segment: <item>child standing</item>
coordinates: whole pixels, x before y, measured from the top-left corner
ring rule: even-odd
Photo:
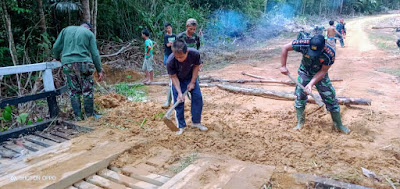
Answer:
[[[156,43],[149,38],[149,31],[146,29],[145,28],[142,32],[142,38],[145,39],[145,55],[143,64],[142,69],[145,71],[146,77],[143,81],[143,83],[148,84],[152,82],[153,80],[153,69],[152,65],[154,61],[153,58],[153,49],[156,44]]]
[[[172,44],[176,39],[176,35],[172,33],[172,27],[170,23],[166,23],[165,25],[165,29],[166,33],[164,36],[164,65],[167,66],[166,64],[168,59],[169,55],[172,54],[172,50],[171,48]],[[171,93],[172,93],[171,86],[171,82],[170,85],[167,95],[167,101],[163,104],[162,108],[167,108],[169,107],[172,100]]]

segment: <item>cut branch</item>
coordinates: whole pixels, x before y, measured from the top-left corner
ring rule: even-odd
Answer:
[[[131,43],[129,43],[129,44],[121,48],[118,52],[108,55],[102,55],[99,57],[103,58],[115,56],[129,49],[127,48],[131,46]]]
[[[280,100],[288,100],[292,101],[295,100],[296,96],[291,92],[279,91],[268,90],[266,89],[254,88],[240,87],[231,85],[221,84],[217,84],[217,85],[220,89],[235,93],[239,93],[241,94],[258,96],[275,99]],[[344,105],[370,105],[371,103],[371,99],[360,98],[338,97],[337,98],[339,104]],[[316,104],[315,103],[315,102],[312,98],[308,98],[308,102]],[[317,98],[322,98],[317,94],[316,94]]]
[[[256,75],[243,72],[240,74],[247,76],[263,80],[267,80],[266,78]],[[336,82],[343,81],[343,79],[335,78],[331,79],[330,78],[331,82]],[[283,81],[286,82],[293,83],[290,85],[294,85],[296,84],[291,81]],[[276,80],[272,80],[270,81],[274,81]]]

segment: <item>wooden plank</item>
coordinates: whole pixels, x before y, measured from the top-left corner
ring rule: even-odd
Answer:
[[[8,105],[18,105],[18,104],[32,101],[50,97],[53,96],[57,96],[67,91],[67,86],[64,86],[54,91],[45,92],[31,95],[28,95],[21,97],[8,98],[0,100],[0,108],[3,108]],[[16,129],[24,130],[26,127],[20,127],[22,128],[18,128]],[[41,122],[37,124],[41,124],[43,122]],[[34,125],[35,124],[32,125],[27,127],[30,127]]]
[[[66,188],[67,189],[79,189],[73,186],[71,186]]]
[[[101,147],[96,147],[102,155],[98,155],[100,159],[95,161],[90,159],[98,156],[89,155],[96,151],[95,147],[90,151],[87,157],[92,157],[86,161],[91,162],[86,164],[78,169],[75,169],[67,174],[63,174],[62,178],[57,181],[57,183],[53,183],[44,188],[49,189],[56,189],[63,188],[79,181],[94,174],[100,170],[105,168],[121,154],[132,147],[128,145],[122,149],[114,146],[115,144],[104,143]],[[139,141],[136,145],[140,145],[148,141]],[[104,152],[108,152],[105,155]]]
[[[232,177],[231,178],[223,187],[225,189],[240,189],[244,186],[248,189],[258,189],[264,184],[269,182],[273,173],[276,167],[253,164],[250,164],[243,169],[242,169]]]
[[[64,133],[57,131],[50,131],[49,133],[52,135],[62,138],[66,140],[70,140],[72,138],[68,136]]]
[[[67,141],[69,142],[62,143],[45,149],[41,151],[31,153],[25,156],[22,156],[12,160],[11,164],[9,164],[0,167],[0,171],[1,170],[5,172],[0,172],[0,185],[11,180],[6,176],[10,173],[11,173],[16,176],[17,174],[24,173],[27,169],[39,167],[46,165],[52,165],[58,162],[56,161],[60,159],[66,154],[62,154],[63,152],[69,150],[67,149],[71,146],[71,142]],[[25,159],[31,159],[37,157],[48,155],[53,155],[55,154],[55,156],[49,158],[43,161],[37,162],[27,162],[23,160]],[[71,185],[73,184],[72,182]]]
[[[125,185],[125,186],[130,187],[136,189],[146,188],[146,189],[158,188],[156,185],[146,182],[129,177],[118,173],[107,169],[103,169],[97,173],[98,175],[108,179],[114,182]]]
[[[36,64],[30,64],[15,66],[1,67],[0,70],[0,75],[10,75],[20,73],[24,73],[36,71],[42,71],[46,69],[46,63],[38,63]]]
[[[21,142],[25,148],[30,149],[28,148],[36,149],[37,151],[47,148],[40,145],[34,143],[27,140],[23,140],[25,141],[21,141]]]
[[[101,188],[93,184],[89,183],[85,181],[81,181],[79,182],[74,184],[73,186],[74,186],[80,189],[101,189]]]
[[[172,178],[166,183],[159,188],[162,189],[170,189],[174,188],[174,185],[178,183],[184,178],[188,175],[191,174],[193,175],[194,174],[199,170],[200,170],[200,166],[194,165],[192,164],[190,165],[182,171]]]
[[[12,143],[8,143],[8,144],[2,146],[5,148],[13,151],[17,153],[19,153],[24,152],[24,153],[28,151],[28,150],[31,151],[36,152],[37,150],[35,151],[35,149],[28,149],[22,146],[17,145]]]
[[[27,135],[29,136],[24,136],[24,139],[37,144],[45,147],[49,147],[57,144],[59,144],[55,142],[38,136],[34,135]]]
[[[147,170],[135,168],[136,167],[130,166],[129,165],[122,168],[122,172],[127,174],[131,177],[140,180],[150,183],[154,185],[160,186],[162,185],[169,180],[171,178],[147,172]]]
[[[110,189],[123,189],[127,188],[127,187],[121,184],[116,183],[111,181],[111,180],[106,179],[97,175],[93,175],[86,178],[85,181],[101,187],[103,188]]]
[[[48,125],[54,120],[46,120],[46,121],[35,123],[29,126],[8,130],[4,132],[0,132],[0,142],[4,142],[11,138],[17,138],[21,136],[19,135],[26,134],[24,135],[28,134],[33,133],[37,131],[41,131],[48,127]]]
[[[4,147],[0,146],[0,154],[2,157],[3,158],[8,158],[10,159],[16,157],[17,155],[15,152],[5,148]]]
[[[35,132],[34,135],[45,138],[49,140],[51,140],[55,142],[60,143],[65,141],[67,140],[53,135],[51,135],[47,133],[41,132]]]
[[[24,73],[36,71],[42,71],[48,69],[52,69],[56,68],[61,67],[61,63],[59,62],[44,62],[42,63],[30,64],[14,66],[2,67],[0,69],[0,75],[10,75],[20,73]]]
[[[50,91],[54,91],[55,89],[54,82],[53,78],[52,71],[51,69],[46,69],[45,70],[42,74],[44,89],[46,92]],[[47,68],[47,64],[46,67]]]

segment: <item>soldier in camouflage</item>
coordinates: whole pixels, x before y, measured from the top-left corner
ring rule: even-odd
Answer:
[[[71,99],[71,104],[76,120],[82,120],[81,101],[81,95],[83,95],[85,115],[89,117],[94,115],[94,103],[93,95],[94,87],[93,74],[95,69],[98,71],[99,81],[102,81],[104,77],[104,73],[102,69],[99,52],[98,51],[95,36],[91,31],[92,29],[91,24],[85,23],[80,26],[70,26],[62,30],[57,39],[53,47],[53,53],[56,60],[61,60],[63,65],[63,69],[67,79],[67,85],[69,89],[69,95]]]
[[[183,40],[187,45],[187,47],[199,49],[201,45],[200,37],[196,34],[197,22],[195,19],[191,18],[187,20],[186,25],[187,30],[186,31],[179,34],[178,33],[177,39]]]
[[[335,51],[329,46],[325,44],[324,36],[320,35],[316,35],[310,39],[306,39],[296,40],[283,46],[281,54],[281,66],[280,70],[282,74],[287,75],[289,72],[286,66],[288,52],[293,50],[303,54],[302,62],[298,70],[298,80],[306,89],[306,91],[297,86],[295,90],[296,98],[295,105],[297,116],[297,121],[298,123],[295,129],[300,129],[304,124],[305,120],[305,116],[304,112],[308,97],[307,93],[310,94],[314,85],[315,85],[322,99],[326,106],[326,109],[330,112],[335,128],[347,134],[351,131],[341,123],[340,108],[335,94],[335,90],[331,83],[328,75],[328,71],[335,59]]]

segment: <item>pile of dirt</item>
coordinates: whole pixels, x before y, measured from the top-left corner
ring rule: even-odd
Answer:
[[[121,105],[126,101],[126,97],[115,93],[111,93],[103,96],[100,96],[95,98],[95,104],[99,105],[99,107],[104,108],[113,108],[117,107]]]
[[[381,112],[371,112],[367,110],[356,111],[358,116],[345,121],[353,131],[350,135],[344,135],[331,130],[332,123],[329,115],[322,111],[316,113],[312,116],[307,117],[307,123],[301,131],[292,130],[295,124],[295,114],[294,110],[270,111],[256,108],[248,109],[242,107],[237,103],[205,103],[203,114],[204,124],[210,128],[209,132],[203,132],[190,128],[181,136],[177,136],[168,130],[161,119],[163,111],[156,103],[124,102],[123,106],[119,106],[113,109],[99,121],[90,124],[103,126],[111,123],[129,129],[123,133],[125,140],[138,137],[151,141],[145,146],[137,148],[124,155],[130,158],[121,158],[115,165],[120,166],[151,157],[153,153],[147,149],[160,146],[173,151],[173,156],[179,157],[183,154],[190,154],[194,152],[226,155],[244,161],[250,161],[260,164],[277,166],[277,170],[283,172],[289,168],[299,172],[311,173],[326,176],[337,177],[348,182],[371,185],[362,176],[360,167],[367,167],[381,175],[389,175],[395,178],[397,174],[394,170],[400,168],[397,158],[398,153],[387,149],[378,151],[370,146],[374,141],[375,132],[370,126],[392,117],[386,115],[382,116]],[[190,116],[190,107],[186,105],[185,114]],[[203,93],[208,94],[213,90],[219,89],[208,89]],[[393,144],[394,148],[399,148],[400,144]],[[146,120],[145,124],[141,127],[142,120]],[[114,138],[116,134],[120,138],[120,133],[113,133]],[[228,97],[222,91],[223,96]]]

